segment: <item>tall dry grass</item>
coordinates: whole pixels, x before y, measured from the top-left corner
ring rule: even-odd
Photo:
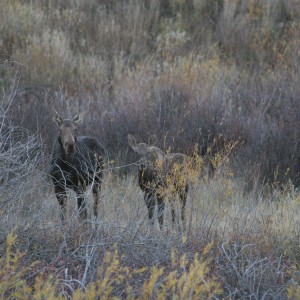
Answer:
[[[2,237],[3,243],[9,232],[14,231],[16,235],[15,247],[23,254],[16,266],[17,284],[22,279],[23,285],[38,297],[37,282],[40,277],[49,280],[49,292],[61,297],[79,299],[89,296],[93,299],[100,295],[108,298],[114,296],[120,299],[158,297],[166,298],[176,294],[178,299],[185,299],[188,293],[192,299],[198,299],[199,295],[205,298],[244,298],[249,296],[259,299],[264,297],[286,299],[287,288],[292,293],[297,293],[297,273],[299,225],[300,220],[297,213],[299,204],[299,193],[291,186],[284,191],[276,190],[267,198],[262,194],[253,193],[245,195],[241,189],[239,180],[234,176],[227,158],[219,162],[215,177],[207,181],[206,177],[195,178],[190,190],[186,211],[186,229],[176,225],[172,227],[170,205],[166,202],[165,223],[161,231],[157,222],[152,226],[148,219],[146,206],[135,176],[119,177],[112,169],[105,172],[99,211],[99,219],[95,222],[92,218],[92,190],[87,191],[88,207],[90,214],[87,225],[80,223],[76,206],[75,195],[69,192],[67,205],[68,219],[65,228],[61,226],[58,204],[47,177],[41,179],[38,185],[31,188],[32,198],[20,198],[18,202],[5,207],[1,219]],[[24,268],[37,260],[39,263],[28,270]],[[2,275],[2,285],[10,280],[6,275]],[[13,285],[9,291],[11,296],[17,286]],[[30,203],[30,212],[25,210]],[[5,259],[3,247],[1,257]],[[24,270],[24,275],[17,270]],[[178,206],[177,213],[181,212]]]

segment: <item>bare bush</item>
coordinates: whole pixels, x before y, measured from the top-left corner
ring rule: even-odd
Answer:
[[[10,116],[11,107],[15,99],[16,88],[14,88],[6,94],[1,95],[0,112],[0,179],[1,183],[0,188],[0,196],[1,202],[0,207],[2,210],[10,208],[16,208],[20,205],[19,200],[23,200],[36,189],[35,183],[37,178],[44,172],[42,165],[42,161],[43,149],[41,140],[37,133],[31,133],[30,131],[15,125]]]
[[[249,178],[249,174],[260,182],[285,182],[290,178],[298,185],[299,147],[297,137],[299,133],[298,101],[299,29],[299,8],[296,1],[272,1],[260,0],[244,3],[237,1],[174,1],[142,1],[138,2],[78,1],[36,1],[26,4],[19,0],[4,1],[0,20],[0,50],[11,64],[18,67],[22,75],[14,115],[21,126],[41,134],[46,145],[51,145],[53,132],[49,118],[50,108],[63,109],[71,115],[81,110],[91,116],[83,130],[94,132],[112,158],[123,164],[134,159],[128,150],[125,136],[131,132],[143,139],[155,132],[164,143],[159,147],[187,153],[198,143],[203,155],[209,150],[213,155],[221,148],[225,141],[234,139],[242,142],[239,152],[234,157],[237,175]],[[2,68],[3,84],[7,85],[12,71]],[[30,110],[36,110],[35,119]]]
[[[229,72],[225,66],[218,75],[218,66],[213,61],[209,64],[199,61],[199,70],[180,75],[171,75],[175,70],[168,70],[156,79],[148,67],[137,73],[124,74],[115,85],[115,100],[111,102],[105,91],[94,90],[91,94],[70,95],[63,89],[56,91],[50,88],[44,87],[21,89],[17,92],[15,101],[11,111],[15,124],[26,128],[33,132],[39,131],[50,153],[55,130],[51,121],[51,108],[66,111],[68,116],[83,111],[88,116],[80,131],[96,137],[116,164],[125,165],[137,159],[129,150],[125,137],[130,132],[145,140],[149,134],[156,133],[161,141],[159,147],[165,150],[177,151],[189,154],[193,151],[195,144],[199,145],[199,154],[213,156],[223,149],[226,141],[240,141],[236,151],[232,155],[232,162],[236,176],[247,179],[250,190],[257,183],[281,184],[292,178],[293,184],[299,184],[299,141],[299,117],[298,108],[299,90],[296,84],[298,77],[283,70],[280,74],[273,72],[269,75],[265,73],[257,73],[255,78],[244,74],[235,69]],[[36,112],[33,118],[32,109]],[[207,78],[203,75],[208,71]]]
[[[235,243],[223,243],[220,247],[220,256],[218,259],[218,266],[221,278],[223,278],[224,287],[224,291],[227,295],[227,297],[235,299],[275,299],[284,298],[286,287],[285,266],[280,257],[275,260],[269,257],[262,257],[256,249],[255,245],[248,244],[242,246]]]

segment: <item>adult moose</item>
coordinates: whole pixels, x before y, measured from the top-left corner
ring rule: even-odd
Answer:
[[[76,194],[79,213],[84,221],[87,217],[87,211],[84,197],[84,193],[88,185],[92,185],[92,189],[94,200],[94,216],[97,217],[98,201],[98,191],[100,191],[103,166],[102,148],[96,139],[92,137],[82,136],[77,136],[77,131],[78,125],[82,123],[83,119],[83,114],[76,115],[73,119],[62,119],[57,112],[54,111],[53,121],[58,125],[59,133],[55,141],[53,147],[51,159],[51,169],[50,174],[53,180],[56,196],[61,208],[61,216],[63,222],[66,216],[66,188],[72,189]]]
[[[175,223],[175,215],[174,198],[178,195],[181,200],[181,218],[184,223],[185,209],[188,190],[187,176],[184,171],[184,167],[187,157],[181,153],[170,153],[166,154],[159,148],[155,146],[157,139],[155,134],[149,137],[148,143],[137,143],[136,138],[132,135],[128,134],[128,142],[132,149],[141,156],[139,167],[138,181],[140,187],[144,193],[144,198],[148,211],[148,218],[154,223],[153,217],[155,208],[155,200],[157,201],[158,211],[158,220],[161,229],[165,218],[163,215],[167,196],[171,196],[170,202],[171,206],[172,222]]]

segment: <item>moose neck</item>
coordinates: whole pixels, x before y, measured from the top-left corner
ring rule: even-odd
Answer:
[[[149,153],[144,157],[141,159],[140,170],[146,171],[148,172],[152,172],[161,166],[162,166],[162,162],[164,159],[164,155],[163,151],[158,148],[159,147],[152,146],[150,149]]]

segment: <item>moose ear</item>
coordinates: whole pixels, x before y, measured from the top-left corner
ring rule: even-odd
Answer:
[[[84,113],[81,112],[81,113],[77,115],[73,118],[73,122],[77,125],[81,124],[83,121]]]
[[[136,140],[136,139],[133,135],[129,134],[128,133],[127,140],[128,138],[128,143],[131,147],[135,147],[137,143]]]
[[[55,123],[59,126],[63,123],[63,120],[55,110],[53,110],[54,113],[53,118],[52,118]]]
[[[157,141],[157,137],[156,134],[154,134],[150,136],[148,140],[148,146],[154,146],[155,145]]]

